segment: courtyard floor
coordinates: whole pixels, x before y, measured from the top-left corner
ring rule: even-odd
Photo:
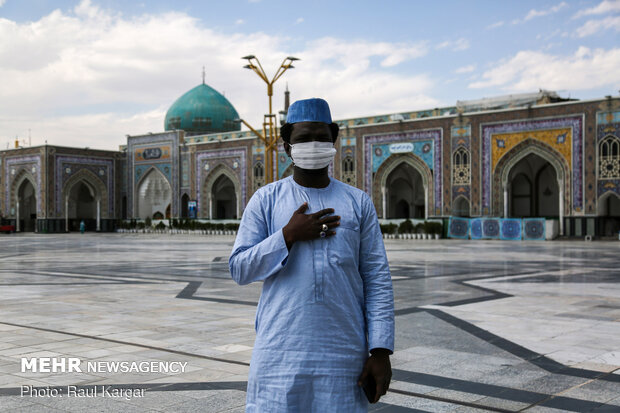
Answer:
[[[234,238],[228,236],[107,234],[24,234],[0,235],[0,412],[79,412],[102,411],[137,412],[243,412],[248,372],[254,338],[254,317],[262,283],[239,286],[229,277],[227,262]],[[395,294],[396,328],[395,354],[391,357],[393,377],[389,392],[369,411],[392,412],[548,412],[571,411],[620,412],[620,242],[569,241],[543,242],[487,242],[386,240]],[[74,357],[85,361],[164,361],[187,362],[184,374],[128,372],[37,373],[21,371],[22,357]],[[82,392],[105,385],[112,389],[144,389],[143,397],[56,397],[37,395],[36,389],[63,391],[69,385]],[[35,393],[21,395],[24,386],[33,386]]]

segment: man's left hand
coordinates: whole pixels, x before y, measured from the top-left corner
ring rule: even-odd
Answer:
[[[389,387],[392,375],[391,364],[389,358],[389,351],[385,349],[374,349],[371,351],[372,355],[367,360],[365,364],[361,375],[358,380],[358,386],[361,386],[368,375],[372,375],[374,377],[376,384],[376,393],[375,400],[370,403],[377,403],[381,396],[385,395]]]

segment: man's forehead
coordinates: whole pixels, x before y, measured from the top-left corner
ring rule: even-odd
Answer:
[[[321,133],[330,134],[330,130],[329,126],[325,123],[321,122],[300,122],[293,125],[292,135],[297,135],[301,134],[314,133],[318,134]]]

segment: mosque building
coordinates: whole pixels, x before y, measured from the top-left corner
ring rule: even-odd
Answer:
[[[543,217],[558,221],[561,233],[568,236],[617,234],[620,227],[620,99],[611,97],[585,101],[564,99],[553,92],[541,92],[459,102],[453,107],[336,120],[340,127],[336,158],[330,167],[331,176],[365,191],[372,199],[380,219],[427,219],[457,217]],[[250,131],[240,131],[239,115],[231,102],[204,82],[178,98],[166,113],[163,132],[132,136],[116,151],[77,148],[48,145],[0,150],[0,216],[21,231],[57,232],[76,231],[82,219],[92,231],[113,231],[122,219],[196,218],[210,220],[239,219],[252,194],[265,183],[265,156],[263,143]],[[291,162],[280,144],[273,173],[279,180],[292,174]],[[287,89],[284,110],[289,105]]]

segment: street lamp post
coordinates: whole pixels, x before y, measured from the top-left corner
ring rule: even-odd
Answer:
[[[265,146],[265,182],[270,183],[275,181],[274,176],[274,168],[277,172],[278,159],[276,153],[278,135],[276,130],[277,124],[272,106],[273,88],[274,83],[283,75],[286,70],[295,68],[292,63],[300,59],[290,56],[285,58],[271,80],[269,80],[259,60],[253,55],[249,55],[242,58],[249,62],[243,67],[252,70],[267,84],[267,90],[269,106],[269,110],[268,114],[264,115],[263,127],[263,131],[262,135],[246,122],[242,120],[243,123],[250,128],[250,130],[262,140]],[[275,160],[275,169],[274,166],[274,158]]]

